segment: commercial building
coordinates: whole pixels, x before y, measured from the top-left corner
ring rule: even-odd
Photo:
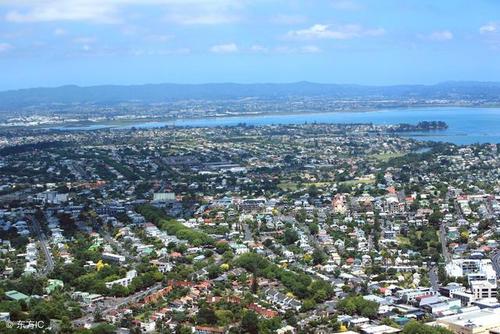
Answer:
[[[472,281],[471,284],[471,289],[472,293],[476,299],[491,298],[496,297],[497,291],[497,286],[488,281]]]
[[[488,334],[492,330],[500,328],[500,309],[482,309],[464,313],[462,313],[437,319],[436,323],[452,331],[456,334]]]
[[[107,288],[112,288],[113,285],[120,285],[126,287],[128,286],[137,275],[137,271],[135,270],[131,270],[126,273],[126,277],[105,283]]]
[[[125,256],[120,255],[111,253],[104,252],[102,255],[103,260],[111,261],[113,262],[120,263],[124,263],[126,259]]]
[[[176,200],[175,193],[167,192],[169,193],[154,193],[153,196],[153,201],[156,202],[173,202]]]

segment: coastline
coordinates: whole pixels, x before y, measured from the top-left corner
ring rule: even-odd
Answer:
[[[227,114],[221,115],[211,115],[191,117],[174,117],[170,116],[164,117],[160,116],[156,117],[139,117],[127,119],[114,119],[98,121],[84,120],[77,122],[66,122],[50,124],[51,125],[44,124],[29,126],[1,126],[0,128],[29,128],[53,130],[55,129],[62,130],[79,130],[79,128],[103,129],[112,128],[112,129],[124,127],[133,124],[160,123],[194,121],[204,120],[223,119],[246,118],[253,119],[263,117],[283,116],[316,115],[358,113],[360,114],[369,113],[390,112],[408,110],[416,110],[441,109],[451,108],[476,109],[500,109],[500,105],[476,106],[466,106],[454,104],[449,104],[445,105],[432,106],[426,105],[374,108],[367,108],[344,110],[316,111],[318,110],[304,111],[281,111],[271,112]]]

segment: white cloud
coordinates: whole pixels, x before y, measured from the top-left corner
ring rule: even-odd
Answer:
[[[306,45],[304,46],[295,47],[285,46],[279,46],[273,49],[273,52],[279,53],[290,54],[309,54],[318,53],[322,51],[320,48],[314,45]]]
[[[479,28],[479,32],[482,37],[481,39],[491,48],[495,50],[499,50],[500,48],[500,23],[496,22],[491,22],[484,25]]]
[[[275,47],[271,47],[265,46],[258,44],[256,44],[243,51],[249,51],[255,53],[260,53],[267,54],[271,53],[302,54],[306,54],[319,53],[323,51],[317,46],[313,45],[293,46],[285,45],[280,45]]]
[[[171,22],[187,25],[208,25],[225,24],[237,22],[242,19],[240,13],[246,2],[246,0],[156,0],[160,2],[168,2],[168,6],[164,6],[167,11],[166,19]],[[141,0],[133,0],[137,1]]]
[[[481,26],[479,30],[480,34],[484,34],[493,33],[497,32],[499,29],[499,25],[496,23],[489,23],[482,26]]]
[[[53,33],[56,36],[64,36],[68,34],[68,33],[65,29],[59,28],[58,28],[54,30]]]
[[[432,33],[426,35],[422,34],[418,34],[417,37],[423,40],[426,40],[439,42],[452,40],[454,37],[453,33],[447,30],[442,30],[444,31],[438,31],[430,32]]]
[[[260,53],[267,53],[269,51],[267,47],[257,44],[250,46],[250,50],[251,52]]]
[[[0,54],[3,53],[7,52],[12,49],[13,49],[13,46],[11,44],[7,43],[0,43]]]
[[[119,21],[116,16],[117,5],[110,1],[86,0],[67,0],[63,1],[52,0],[48,1],[30,1],[22,2],[22,6],[23,10],[16,9],[8,11],[5,17],[7,21],[19,23],[38,22],[65,21],[88,21],[104,23],[115,23]]]
[[[133,6],[137,7],[154,6],[159,10],[164,10],[173,22],[189,24],[214,24],[232,22],[238,18],[235,12],[242,8],[246,1],[240,0],[1,0],[0,5],[7,8],[5,17],[7,21],[19,23],[36,22],[69,21],[75,21],[105,23],[118,23],[123,22],[122,10]]]
[[[379,36],[384,34],[385,30],[381,28],[367,29],[360,25],[356,24],[351,24],[339,26],[332,29],[329,25],[321,24],[316,24],[306,29],[296,30],[288,32],[287,37],[293,39],[307,40],[322,39],[329,39],[344,40],[368,36]]]
[[[302,53],[317,53],[321,52],[321,49],[318,47],[314,45],[305,45],[307,46],[303,46],[298,50]]]
[[[158,34],[150,34],[152,35],[147,35],[145,38],[146,41],[156,43],[164,43],[172,39],[173,37],[172,35]]]
[[[180,55],[186,55],[191,53],[191,50],[188,48],[180,48],[176,49],[161,49],[157,50],[145,49],[133,49],[128,52],[134,56],[159,56]]]
[[[235,15],[224,14],[206,13],[208,14],[193,15],[189,15],[177,14],[167,15],[166,19],[169,21],[180,24],[189,25],[206,25],[225,24],[237,22],[240,20],[240,17]]]
[[[210,49],[211,52],[216,53],[224,54],[235,53],[239,51],[239,50],[238,46],[234,43],[230,43],[226,44],[221,44],[212,46]]]
[[[88,37],[82,36],[84,37],[78,37],[73,39],[73,42],[79,44],[92,44],[96,42],[96,38],[94,37]]]

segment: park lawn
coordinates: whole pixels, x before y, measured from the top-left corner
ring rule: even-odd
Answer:
[[[278,185],[279,188],[284,191],[294,191],[298,190],[298,184],[294,182],[288,181],[286,182],[280,182]]]
[[[298,183],[290,181],[286,181],[284,182],[280,182],[278,185],[279,188],[284,191],[295,191],[301,189],[299,188],[306,189],[309,187],[314,185],[318,188],[322,188],[330,186],[333,183],[327,182],[307,182],[300,184],[300,188]]]
[[[375,179],[364,179],[362,180],[352,180],[342,181],[338,183],[340,184],[349,186],[353,186],[359,184],[371,184],[375,183]]]
[[[397,240],[399,245],[410,245],[411,243],[409,238],[402,236],[397,236]]]
[[[394,158],[400,157],[405,155],[405,153],[399,152],[385,152],[387,153],[374,154],[369,156],[369,158],[372,158],[379,161],[386,162],[391,159]]]
[[[313,185],[319,188],[327,186],[329,186],[332,184],[329,182],[312,182],[310,183],[306,183],[304,184],[307,188],[308,187]]]

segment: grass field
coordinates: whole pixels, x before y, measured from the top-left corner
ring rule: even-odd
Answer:
[[[299,183],[290,181],[286,181],[278,184],[279,188],[285,191],[295,191],[300,189],[301,188],[305,188],[306,189],[311,186],[313,185],[319,188],[326,187],[330,186],[332,184],[329,182],[312,182],[304,183],[300,184],[300,188],[299,185]]]
[[[291,182],[282,182],[278,184],[278,186],[281,190],[286,191],[296,191],[298,188],[298,184],[290,181]]]
[[[369,179],[371,180],[351,180],[339,182],[340,184],[344,185],[353,186],[359,184],[371,184],[375,183],[375,182],[374,178],[373,180]]]
[[[399,245],[401,246],[402,245],[410,245],[411,243],[410,239],[406,237],[402,236],[397,236],[397,240]]]
[[[374,154],[369,156],[369,158],[370,158],[384,162],[385,162],[393,158],[400,157],[405,155],[405,153],[397,152],[385,152],[387,153]]]

